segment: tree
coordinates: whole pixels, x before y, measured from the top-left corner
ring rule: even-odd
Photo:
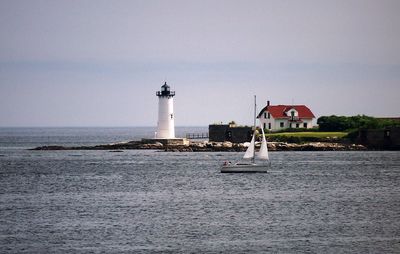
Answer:
[[[321,116],[317,121],[320,131],[347,131],[360,128],[375,129],[382,128],[390,126],[399,126],[400,123],[396,122],[392,120],[380,119],[368,116],[362,115],[353,116],[349,117],[332,115],[330,116]]]

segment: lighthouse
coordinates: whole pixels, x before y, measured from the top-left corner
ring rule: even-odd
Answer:
[[[175,91],[170,91],[170,88],[165,81],[164,86],[161,86],[161,91],[157,91],[155,95],[159,98],[158,107],[158,118],[156,138],[159,139],[174,139],[175,137],[174,121],[173,102],[173,98],[175,95]]]

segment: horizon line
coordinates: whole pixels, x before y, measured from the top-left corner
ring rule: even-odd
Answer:
[[[0,128],[135,128],[139,127],[144,128],[157,128],[157,126],[142,125],[132,126],[120,125],[122,126],[114,126],[90,125],[86,125],[88,126],[82,125],[83,126],[75,125],[71,125],[61,126],[56,125],[40,126],[13,126],[9,125],[11,126],[0,126]],[[174,126],[179,128],[190,127],[208,127],[208,125],[183,125],[179,126]]]

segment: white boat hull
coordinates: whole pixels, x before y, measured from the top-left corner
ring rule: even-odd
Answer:
[[[221,173],[267,173],[268,165],[262,164],[229,164],[231,165],[226,165],[222,166],[221,171]]]

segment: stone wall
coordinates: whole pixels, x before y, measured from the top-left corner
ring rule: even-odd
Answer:
[[[240,126],[219,124],[215,124],[213,125],[209,125],[209,140],[213,142],[223,142],[228,141],[234,143],[239,143],[248,142],[251,140],[252,134],[252,127],[244,126]]]
[[[377,129],[363,129],[359,131],[357,142],[366,146],[373,149],[383,149],[400,150],[400,127],[391,127],[393,128]]]

